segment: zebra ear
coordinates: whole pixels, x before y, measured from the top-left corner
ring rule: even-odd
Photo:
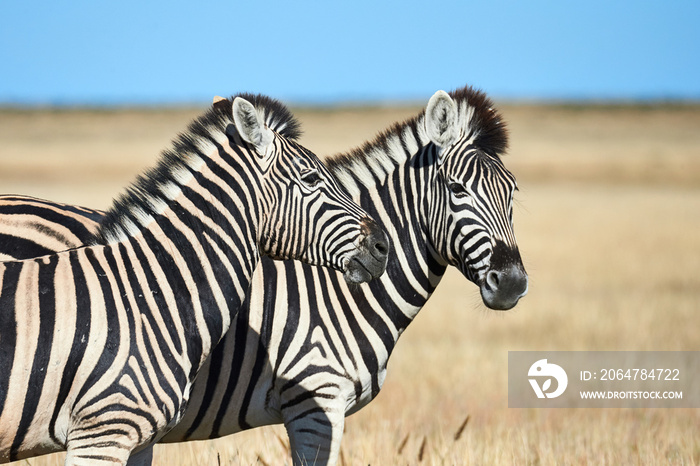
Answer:
[[[254,146],[258,154],[262,157],[266,155],[273,140],[273,133],[265,124],[253,105],[246,100],[240,97],[236,97],[233,103],[232,111],[235,125],[238,132],[244,141]]]
[[[228,99],[225,98],[217,95],[213,99],[213,104],[212,102],[213,107],[222,111],[225,111],[227,106],[229,103]]]
[[[433,143],[443,148],[448,146],[456,140],[458,135],[457,124],[457,107],[455,103],[449,95],[445,91],[439,90],[431,98],[428,103],[425,114],[425,128],[428,136]]]

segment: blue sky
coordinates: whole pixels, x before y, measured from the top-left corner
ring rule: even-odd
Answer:
[[[90,1],[42,2],[4,0],[0,6],[0,104],[119,104],[204,103],[216,94],[229,95],[242,91],[265,93],[291,103],[379,102],[426,99],[437,89],[451,90],[469,83],[500,99],[700,99],[700,1],[518,1],[514,0],[467,2],[355,0],[351,2],[267,1],[139,1],[101,2]]]

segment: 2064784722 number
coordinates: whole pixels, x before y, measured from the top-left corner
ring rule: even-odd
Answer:
[[[679,369],[602,369],[600,380],[612,381],[619,380],[641,380],[676,381],[680,380],[679,376],[680,374]]]

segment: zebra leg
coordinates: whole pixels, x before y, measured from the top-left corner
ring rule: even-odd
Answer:
[[[92,438],[89,445],[80,445],[81,442],[73,442],[69,441],[67,447],[67,454],[65,460],[65,466],[114,465],[126,465],[132,448],[128,447],[117,440],[103,440]]]
[[[93,446],[89,447],[73,447],[69,444],[66,458],[65,465],[69,465],[118,464],[130,466],[151,466],[153,458],[153,444],[135,454],[131,455],[129,449],[122,446],[120,447],[118,442],[110,441],[99,442],[99,447]]]
[[[76,427],[69,433],[66,443],[67,449],[65,465],[151,465],[153,444],[148,445],[132,456],[132,452],[144,443],[143,436],[137,433],[147,429],[134,429],[136,422],[130,421],[124,421],[119,425],[110,425],[95,419],[95,424],[84,428]],[[150,442],[156,440],[151,437]]]
[[[297,411],[283,414],[285,418],[285,426],[289,437],[291,454],[294,466],[319,465],[333,465],[337,463],[344,426],[344,412],[340,410],[332,410],[318,406],[301,412]]]

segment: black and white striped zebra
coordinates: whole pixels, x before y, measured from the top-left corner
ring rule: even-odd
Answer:
[[[66,464],[126,464],[130,454],[156,441],[182,418],[197,372],[237,315],[261,253],[276,258],[294,258],[336,269],[355,284],[382,274],[386,259],[385,234],[344,192],[314,155],[296,143],[297,122],[283,105],[266,97],[245,95],[217,102],[211,110],[191,124],[162,157],[158,166],[133,184],[104,217],[91,245],[33,259],[0,263],[0,462],[67,449]]]
[[[516,181],[500,161],[508,143],[504,121],[484,94],[466,87],[449,95],[439,91],[432,97],[425,112],[386,131],[361,148],[328,159],[331,170],[358,203],[383,225],[389,235],[392,249],[385,276],[361,287],[346,285],[337,273],[292,261],[274,262],[263,259],[254,273],[251,296],[195,382],[189,406],[181,423],[162,440],[168,442],[218,437],[260,425],[285,422],[289,434],[295,462],[334,463],[337,459],[345,415],[361,408],[378,394],[385,377],[387,362],[399,336],[412,321],[438,285],[447,265],[457,266],[468,279],[479,286],[486,306],[502,310],[514,306],[527,290],[527,281],[512,231],[512,199]]]

